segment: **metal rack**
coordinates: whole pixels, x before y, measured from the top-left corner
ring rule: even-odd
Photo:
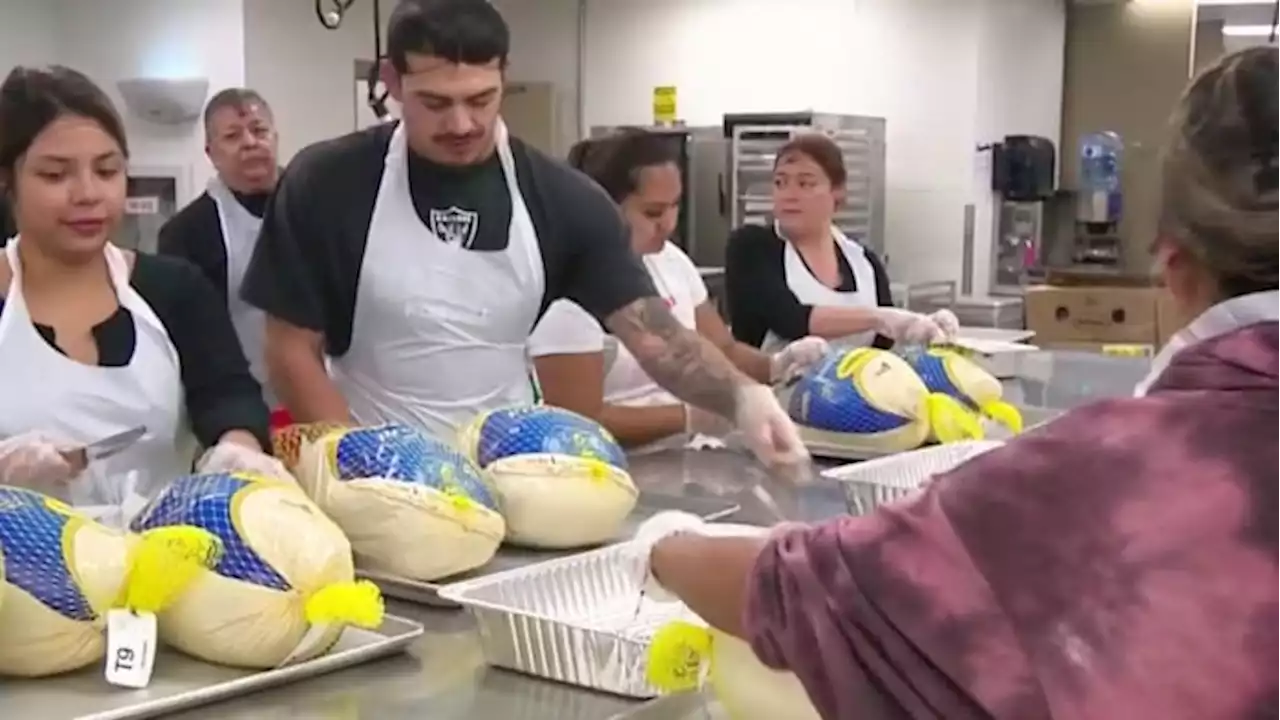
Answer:
[[[848,176],[845,201],[835,216],[835,224],[847,235],[883,257],[884,245],[885,154],[885,120],[881,118],[808,112],[798,113],[725,115],[725,135],[729,140],[729,190],[731,226],[772,223],[772,175],[778,150],[795,136],[802,133],[822,132],[835,141],[842,151]]]

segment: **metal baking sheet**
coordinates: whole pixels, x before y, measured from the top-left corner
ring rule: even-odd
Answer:
[[[855,462],[871,460],[892,456],[899,453],[877,453],[854,449],[823,441],[806,432],[807,428],[799,427],[800,435],[806,446],[814,457]],[[1035,407],[1018,407],[1023,418],[1024,432],[1047,423],[1061,415],[1064,411]],[[991,440],[1007,440],[1015,437],[1006,427],[991,421],[983,420],[985,434],[984,439]],[[938,446],[935,444],[925,444],[921,449]]]
[[[867,460],[894,454],[890,452],[875,452],[850,447],[824,441],[818,438],[806,427],[799,425],[798,429],[802,440],[813,457],[853,461]]]
[[[582,552],[584,548],[552,551],[503,546],[492,560],[484,566],[470,572],[432,582],[415,581],[376,572],[358,569],[357,574],[375,583],[387,597],[442,608],[458,608],[457,604],[439,597],[439,589],[445,585],[491,575]],[[637,526],[646,519],[664,510],[679,510],[695,514],[709,521],[721,520],[731,516],[740,509],[740,505],[732,501],[718,498],[672,496],[641,492],[635,509],[625,522],[617,540],[626,540],[633,536]]]
[[[644,568],[627,544],[608,547],[442,588],[441,595],[466,607],[475,619],[485,659],[491,665],[547,679],[630,698],[649,699],[662,694],[648,683],[645,674],[649,645],[655,632],[672,620],[697,620],[682,603],[656,603],[641,597]],[[730,531],[744,527],[720,525]]]
[[[377,631],[348,628],[334,649],[324,657],[281,669],[257,672],[210,665],[168,649],[158,655],[151,685],[142,691],[116,688],[106,684],[100,664],[69,675],[37,680],[0,680],[0,718],[52,720],[138,720],[158,717],[329,673],[405,651],[424,631],[422,624],[388,614]]]

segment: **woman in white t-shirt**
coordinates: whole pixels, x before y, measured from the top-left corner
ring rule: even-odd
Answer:
[[[666,300],[676,318],[713,342],[746,374],[763,383],[774,383],[819,361],[828,349],[826,341],[812,337],[800,338],[771,355],[735,340],[711,302],[697,267],[681,249],[667,240],[676,227],[682,195],[681,177],[670,137],[638,130],[628,130],[612,137],[582,142],[571,151],[570,162],[597,181],[620,206],[630,228],[633,249],[641,256],[660,295]],[[662,447],[669,441],[681,442],[692,432],[708,432],[720,427],[723,422],[684,404],[655,384],[626,349],[612,339],[585,310],[568,300],[558,300],[550,306],[530,337],[529,345],[545,402],[600,420],[627,448]]]

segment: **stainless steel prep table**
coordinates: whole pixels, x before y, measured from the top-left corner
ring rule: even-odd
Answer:
[[[388,604],[388,612],[424,623],[427,633],[411,647],[411,653],[276,689],[170,716],[179,719],[216,718],[231,720],[451,720],[603,720],[641,706],[635,702],[538,680],[485,666],[469,615],[459,610],[440,610],[394,602]],[[674,451],[631,459],[633,477],[642,490],[698,497],[758,481],[772,482],[764,471],[745,455],[723,451]],[[802,504],[818,514],[844,512],[843,497],[834,483],[831,487],[805,490],[816,499]],[[727,495],[744,507],[732,521],[769,523],[771,517],[748,490]]]
[[[437,610],[392,602],[389,612],[423,622],[427,632],[412,648],[410,654],[182,714],[175,718],[224,718],[228,720],[401,720],[605,720],[643,706],[633,702],[485,667],[469,615],[457,610]],[[633,478],[642,490],[673,495],[698,496],[721,495],[743,506],[731,521],[772,525],[774,514],[753,495],[752,487],[761,482],[783,501],[796,519],[819,520],[846,512],[843,492],[835,482],[823,481],[799,491],[787,491],[744,454],[714,451],[673,451],[631,459]],[[1145,363],[1072,353],[1042,353],[1041,366],[1022,380],[1005,384],[1012,401],[1048,402],[1063,410],[1099,396],[1125,394],[1145,371]],[[663,704],[653,708],[670,720],[680,717],[674,706]],[[1035,423],[1052,414],[1041,410],[1027,420]]]

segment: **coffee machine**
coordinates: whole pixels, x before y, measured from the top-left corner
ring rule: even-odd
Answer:
[[[991,294],[999,296],[1020,295],[1026,285],[1042,280],[1047,253],[1046,238],[1051,226],[1048,203],[1055,195],[1055,149],[1051,140],[1040,136],[1010,135],[993,146],[992,189],[998,196],[995,218],[996,229],[993,244],[991,276]]]

